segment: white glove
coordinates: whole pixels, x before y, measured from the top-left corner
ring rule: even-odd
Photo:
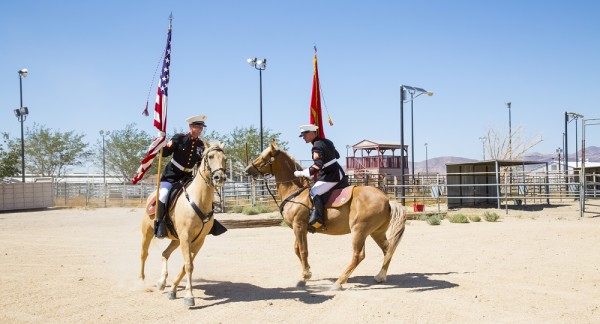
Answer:
[[[305,177],[309,178],[310,176],[310,172],[308,168],[301,171],[294,171],[294,176],[299,177]]]

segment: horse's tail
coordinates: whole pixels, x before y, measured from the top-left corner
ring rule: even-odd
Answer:
[[[391,217],[389,228],[389,232],[390,236],[388,240],[389,244],[388,249],[385,256],[386,259],[391,257],[394,253],[405,231],[406,215],[402,207],[398,202],[394,201],[390,201],[389,204],[391,209],[390,213]]]

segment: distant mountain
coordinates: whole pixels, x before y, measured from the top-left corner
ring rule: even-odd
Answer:
[[[446,163],[464,163],[477,161],[478,160],[458,157],[446,156],[442,157],[432,158],[428,159],[427,164],[425,161],[419,162],[415,162],[415,173],[425,173],[427,168],[429,173],[446,173]],[[409,161],[409,168],[411,167],[411,163]]]
[[[558,153],[545,154],[534,152],[523,157],[523,160],[549,162],[558,160]],[[585,155],[586,161],[596,162],[600,162],[600,147],[592,146],[586,148]],[[575,161],[576,157],[575,148],[573,147],[569,153],[568,158],[569,161]],[[580,149],[577,153],[577,157],[580,162],[582,159],[582,152]],[[564,154],[561,153],[560,159],[564,162]]]
[[[459,163],[474,162],[479,160],[458,157],[447,156],[443,157],[430,158],[428,161],[415,162],[415,173],[425,173],[427,168],[430,173],[446,173],[446,163]],[[531,161],[550,162],[558,160],[558,153],[543,154],[543,153],[534,152],[524,156],[521,160]],[[600,162],[600,147],[592,146],[586,148],[585,155],[586,161],[596,162]],[[569,161],[575,161],[576,157],[574,146],[571,153],[569,151]],[[582,157],[581,151],[580,149],[577,154],[580,162]],[[560,161],[564,161],[564,157],[561,153]],[[409,160],[409,169],[412,163]]]

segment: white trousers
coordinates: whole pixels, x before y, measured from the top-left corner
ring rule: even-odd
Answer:
[[[166,203],[169,191],[172,187],[172,183],[166,182],[161,181],[160,184],[159,195],[158,200],[163,203]]]
[[[321,195],[327,192],[337,184],[339,182],[331,182],[317,181],[310,190],[309,195],[310,193],[311,200],[313,197],[317,195]]]

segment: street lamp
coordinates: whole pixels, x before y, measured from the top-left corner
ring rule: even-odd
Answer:
[[[505,103],[508,109],[509,115],[509,159],[512,160],[512,138],[511,119],[511,102],[507,102]]]
[[[479,137],[479,139],[482,143],[482,150],[483,156],[483,160],[485,160],[485,142],[487,141],[487,137]]]
[[[405,190],[404,186],[405,182],[404,175],[405,175],[404,171],[404,119],[403,115],[404,111],[405,91],[409,91],[411,95],[411,100],[410,98],[411,106],[411,137],[412,158],[412,177],[414,183],[414,144],[413,121],[413,99],[423,94],[428,94],[426,95],[431,96],[434,94],[421,88],[403,85],[400,85],[400,119],[401,159],[400,163],[401,185],[402,205],[406,204],[405,203]],[[413,95],[418,92],[417,96]]]
[[[255,69],[259,70],[259,77],[260,89],[259,88],[260,95],[260,150],[262,153],[263,149],[263,129],[262,106],[262,71],[265,70],[267,61],[265,58],[261,59],[254,58],[250,58],[246,60],[250,66],[255,68]]]
[[[575,131],[576,159],[576,166],[574,167],[578,168],[578,161],[579,163],[578,154],[578,133],[577,131],[578,127],[577,123],[578,119],[583,118],[584,116],[580,114],[573,112],[565,112],[565,169],[567,169],[568,157],[568,131],[567,124],[574,120],[575,120]]]
[[[561,153],[563,152],[562,147],[561,149],[560,147],[556,149],[556,152],[558,156],[558,170],[560,173],[561,169]]]
[[[21,125],[21,153],[22,175],[22,182],[25,182],[25,170],[24,149],[24,126],[23,124],[26,119],[29,113],[27,107],[23,107],[22,83],[23,78],[27,77],[28,73],[28,69],[22,69],[18,71],[20,84],[20,107],[14,110],[15,115],[20,123]]]
[[[349,145],[344,146],[346,147],[346,171],[347,173],[349,161],[348,160],[348,155],[349,157],[348,151],[351,146]]]
[[[102,137],[102,150],[103,164],[102,162],[103,168],[103,173],[104,193],[104,206],[105,208],[107,204],[106,199],[106,188],[107,184],[106,179],[105,157],[105,136],[109,136],[110,135],[110,131],[108,131],[100,130],[99,133]]]
[[[426,177],[429,173],[428,168],[428,143],[424,143],[426,156]]]

